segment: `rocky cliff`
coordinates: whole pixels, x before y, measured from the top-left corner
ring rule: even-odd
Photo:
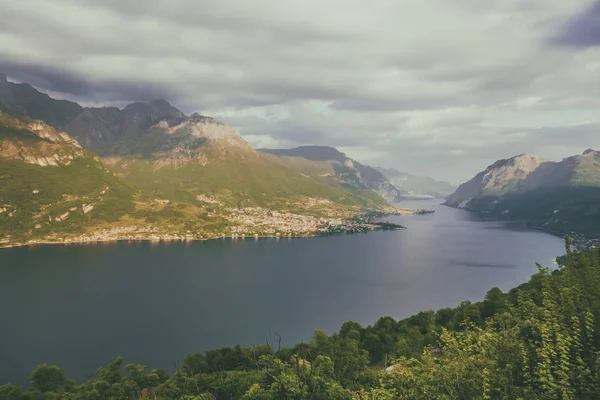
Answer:
[[[444,204],[454,207],[463,208],[493,217],[527,221],[536,226],[561,234],[576,232],[594,236],[600,234],[600,226],[589,221],[600,221],[599,207],[600,201],[600,152],[589,149],[581,154],[566,158],[559,162],[548,161],[532,156],[522,155],[496,162],[459,187],[447,200]]]

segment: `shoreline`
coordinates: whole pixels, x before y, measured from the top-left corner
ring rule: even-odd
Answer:
[[[297,235],[247,235],[243,236],[239,235],[224,235],[211,237],[197,238],[166,238],[162,237],[158,239],[152,238],[117,238],[107,239],[85,240],[51,241],[42,240],[38,241],[32,241],[24,243],[15,243],[7,245],[0,245],[0,250],[11,248],[25,247],[43,245],[92,245],[106,243],[131,242],[147,242],[159,244],[174,242],[198,242],[218,240],[247,240],[252,239],[256,240],[261,239],[304,239],[320,237],[349,235],[360,234],[365,234],[376,231],[397,230],[403,230],[408,229],[405,227],[393,229],[373,229],[368,231],[348,232],[320,233]]]
[[[155,233],[136,234],[142,236],[122,237],[117,236],[108,238],[82,238],[81,235],[72,239],[60,240],[31,240],[24,242],[17,242],[4,244],[0,242],[0,249],[23,247],[41,245],[48,245],[93,244],[125,242],[147,242],[156,243],[181,242],[191,242],[224,239],[229,239],[233,240],[242,239],[280,239],[284,238],[293,239],[307,238],[364,233],[368,233],[374,231],[403,230],[408,229],[401,225],[395,224],[385,220],[381,221],[374,221],[370,219],[374,217],[368,213],[345,220],[344,223],[352,223],[357,225],[351,228],[343,224],[338,226],[334,226],[327,228],[334,230],[320,232],[293,234],[226,234],[222,233],[204,237],[166,234],[162,235]],[[377,217],[382,217],[396,215],[416,215],[434,213],[434,211],[430,210],[413,209],[411,214],[405,213],[407,209],[400,209],[403,211],[396,213],[392,212],[382,213]],[[357,222],[356,218],[361,219],[365,219],[365,221]]]
[[[590,237],[580,233],[574,232],[566,233],[535,225],[526,219],[513,219],[493,218],[489,218],[488,221],[515,223],[522,223],[524,227],[550,235],[561,239],[564,241],[567,236],[572,240],[572,245],[584,250],[586,250],[592,247],[600,247],[600,239],[596,237]],[[485,218],[489,215],[483,212],[448,205],[442,203],[441,205],[454,209],[461,210],[481,216]]]

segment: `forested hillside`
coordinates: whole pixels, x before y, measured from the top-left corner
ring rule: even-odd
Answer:
[[[424,312],[400,321],[385,316],[372,326],[364,327],[353,321],[345,322],[338,333],[329,335],[317,329],[309,343],[299,344],[292,348],[279,348],[276,342],[252,348],[238,346],[188,355],[172,375],[160,369],[148,370],[142,365],[128,364],[120,357],[106,367],[97,369],[95,378],[79,384],[69,380],[58,366],[40,365],[31,373],[31,388],[21,388],[8,384],[0,387],[0,399],[289,399],[600,399],[600,252],[596,249],[586,253],[571,251],[568,240],[566,262],[553,271],[539,265],[539,271],[528,282],[506,293],[494,288],[487,293],[484,301],[476,303],[464,302],[456,308]]]

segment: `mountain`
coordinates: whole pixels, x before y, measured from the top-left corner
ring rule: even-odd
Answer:
[[[393,168],[375,168],[380,172],[387,177],[392,184],[398,189],[407,192],[402,197],[425,198],[435,198],[444,197],[454,192],[457,188],[447,182],[439,181],[427,176],[419,176],[406,173]]]
[[[243,236],[310,235],[334,232],[349,232],[390,228],[386,225],[353,219],[369,211],[407,213],[414,211],[389,208],[384,199],[369,191],[364,193],[352,191],[341,185],[305,175],[292,168],[273,162],[270,157],[257,152],[233,129],[215,119],[194,114],[172,127],[165,119],[149,129],[144,137],[155,146],[152,151],[138,154],[116,155],[101,159],[91,151],[84,149],[71,135],[56,130],[42,121],[13,116],[4,111],[0,115],[0,246],[40,242],[89,241],[123,239],[192,239],[220,237],[224,235]]]
[[[66,124],[78,115],[84,109],[79,104],[64,100],[57,100],[52,98],[46,94],[42,93],[27,83],[20,83],[20,84],[9,82],[4,74],[0,73],[0,108],[10,112],[11,114],[19,116],[26,116],[33,119],[42,120],[48,124],[60,130],[64,128]]]
[[[85,147],[102,156],[115,153],[122,154],[134,153],[150,148],[152,144],[145,143],[145,135],[151,127],[161,121],[165,121],[169,124],[176,124],[187,118],[184,114],[164,100],[160,99],[149,103],[137,102],[129,105],[121,110],[115,107],[85,108],[68,123],[64,127],[65,131],[72,135]]]
[[[490,216],[516,220],[524,220],[537,227],[543,228],[555,233],[563,234],[575,232],[591,236],[600,236],[600,152],[589,149],[579,155],[571,156],[559,162],[555,162],[528,155],[521,155],[495,162],[469,181],[459,186],[455,193],[448,197],[444,204],[483,213]]]
[[[325,215],[337,210],[337,214],[366,207],[386,207],[385,200],[369,190],[354,190],[322,176],[310,176],[291,166],[280,162],[254,149],[233,129],[218,120],[195,113],[176,124],[164,120],[153,126],[145,133],[143,142],[137,153],[121,155],[115,154],[104,158],[106,164],[122,178],[159,197],[173,201],[183,201],[199,206],[207,204],[220,204],[224,207],[235,207],[241,210],[256,207],[289,211],[296,214]]]
[[[90,226],[110,225],[126,214],[134,210],[133,196],[134,190],[114,176],[100,161],[96,155],[84,149],[71,137],[63,132],[59,132],[41,121],[14,117],[0,110],[0,243],[16,242],[37,237],[62,238],[65,233],[82,233]]]
[[[74,103],[53,99],[26,84],[12,84],[2,77],[0,88],[2,121],[0,143],[0,246],[40,242],[89,241],[123,239],[196,239],[243,235],[273,236],[282,235],[306,235],[396,228],[370,220],[364,216],[373,213],[412,213],[416,211],[390,207],[384,199],[366,186],[351,186],[327,173],[305,174],[306,166],[290,162],[281,157],[256,151],[234,130],[216,119],[194,113],[188,117],[164,100],[133,103],[122,109],[110,107],[84,108]],[[360,168],[362,176],[370,176],[372,169],[347,159],[344,165],[337,163],[336,170],[346,170],[353,177]],[[324,165],[297,157],[318,170]],[[333,171],[331,164],[325,161],[326,169]],[[23,96],[26,91],[31,95],[27,102]]]
[[[399,190],[379,171],[369,166],[360,163],[348,157],[343,153],[332,147],[326,146],[302,146],[291,149],[260,149],[259,151],[267,154],[271,154],[280,157],[289,157],[302,158],[319,163],[324,163],[329,166],[323,174],[328,174],[334,177],[340,182],[358,189],[370,189],[388,200],[393,201],[402,197],[407,192]]]
[[[197,114],[188,117],[163,99],[147,102],[136,102],[121,109],[114,107],[100,107],[84,108],[75,103],[54,99],[27,84],[17,84],[8,82],[3,74],[0,78],[0,108],[16,116],[24,116],[41,120],[58,130],[66,132],[77,140],[84,148],[99,154],[110,167],[118,169],[123,178],[127,179],[138,170],[150,174],[138,176],[134,184],[164,193],[169,191],[157,188],[162,185],[171,187],[178,182],[196,192],[206,187],[221,192],[242,194],[246,196],[259,190],[251,189],[268,186],[274,188],[260,193],[275,192],[278,196],[252,195],[252,204],[266,204],[274,197],[291,196],[297,188],[305,188],[300,191],[303,195],[326,193],[328,199],[355,205],[382,204],[383,200],[369,190],[390,198],[396,198],[398,193],[384,176],[370,167],[357,163],[339,153],[333,157],[343,158],[343,162],[336,163],[334,174],[344,179],[340,181],[333,181],[322,176],[305,177],[296,169],[255,151],[236,132],[219,121]],[[290,184],[299,176],[305,180],[302,185]],[[347,181],[354,185],[340,185]],[[254,182],[254,186],[250,187],[248,182]],[[234,199],[236,194],[227,196]]]

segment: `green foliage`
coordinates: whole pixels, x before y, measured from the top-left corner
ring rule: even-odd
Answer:
[[[582,185],[544,188],[537,189],[522,193],[510,194],[503,196],[485,196],[477,197],[469,202],[469,209],[484,212],[489,216],[497,218],[528,221],[532,226],[545,229],[553,233],[564,235],[575,232],[589,236],[595,236],[600,235],[600,187],[594,183],[586,186]]]
[[[58,235],[83,232],[89,226],[117,221],[123,216],[134,211],[133,194],[135,190],[108,171],[94,154],[78,147],[48,127],[46,133],[59,139],[52,141],[37,135],[28,129],[27,120],[15,118],[5,113],[0,115],[0,209],[0,240],[10,235],[12,241],[16,241],[51,235]],[[57,165],[39,165],[40,160],[55,160],[57,156],[62,161]],[[84,213],[82,209],[83,204],[94,204],[93,212]],[[68,217],[61,221],[55,221],[56,217],[68,213]]]
[[[121,183],[117,178],[106,172],[101,164],[92,158],[74,159],[68,166],[45,167],[33,164],[28,164],[18,161],[0,160],[0,203],[10,210],[16,210],[12,216],[7,212],[0,213],[0,232],[10,232],[14,237],[63,232],[81,232],[88,226],[102,222],[114,222],[127,213],[134,213],[133,189]],[[50,222],[49,217],[54,218],[65,213],[74,207],[78,208],[76,212],[71,211],[68,218],[61,222]],[[81,205],[95,203],[94,210],[88,214],[84,214]],[[101,193],[106,187],[110,188],[103,197]],[[37,230],[34,225],[41,225]]]
[[[543,267],[526,283],[506,293],[493,287],[479,303],[463,302],[457,308],[423,312],[399,321],[389,317],[380,318],[373,326],[363,327],[352,320],[343,324],[339,332],[331,335],[317,329],[309,343],[277,350],[268,345],[251,348],[235,346],[187,356],[172,377],[162,370],[147,371],[143,365],[127,364],[120,357],[104,368],[98,369],[95,378],[77,385],[66,378],[59,367],[40,365],[31,374],[31,388],[23,389],[9,384],[0,386],[0,399],[222,399],[337,399],[341,400],[430,399],[599,399],[600,394],[600,252],[596,249],[588,253],[571,252],[568,242],[566,263],[553,271]],[[383,371],[389,365],[393,365],[391,371]]]
[[[61,390],[63,388],[67,381],[65,372],[57,366],[50,366],[43,364],[36,367],[30,376],[30,380],[33,388],[43,393],[48,392]]]

